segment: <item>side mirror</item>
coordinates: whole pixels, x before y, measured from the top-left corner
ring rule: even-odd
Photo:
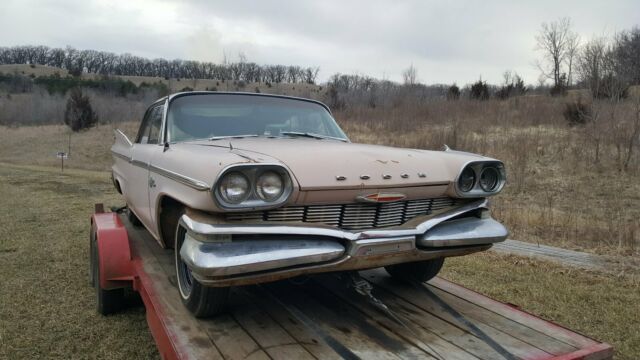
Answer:
[[[117,145],[118,143],[127,147],[131,147],[134,145],[133,144],[129,139],[120,129],[115,129],[114,132],[116,140]]]

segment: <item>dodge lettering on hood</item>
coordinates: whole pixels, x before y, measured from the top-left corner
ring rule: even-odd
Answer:
[[[262,94],[210,92],[189,92],[170,95],[153,103],[146,112],[136,138],[130,141],[119,129],[112,149],[114,185],[127,201],[129,220],[135,225],[145,227],[163,248],[174,248],[178,292],[183,302],[196,316],[205,317],[224,311],[230,286],[260,283],[320,272],[354,271],[382,267],[394,278],[406,281],[427,281],[439,272],[446,257],[464,255],[485,250],[508,237],[507,229],[489,215],[488,198],[500,192],[506,180],[503,162],[483,156],[450,150],[432,151],[352,143],[334,120],[328,107],[314,100]]]

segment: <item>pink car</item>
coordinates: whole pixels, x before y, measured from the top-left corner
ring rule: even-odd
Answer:
[[[174,248],[179,294],[184,304],[197,316],[207,316],[223,311],[230,286],[260,283],[307,274],[384,267],[393,277],[403,280],[428,281],[440,271],[445,257],[464,255],[485,250],[508,236],[507,230],[490,216],[487,198],[500,192],[506,181],[503,162],[478,155],[450,150],[438,151],[407,149],[352,143],[334,120],[328,107],[314,100],[262,94],[210,92],[187,92],[164,97],[150,106],[143,119],[138,135],[132,142],[121,131],[116,131],[116,141],[112,148],[114,185],[127,201],[131,222],[143,225],[163,248]]]

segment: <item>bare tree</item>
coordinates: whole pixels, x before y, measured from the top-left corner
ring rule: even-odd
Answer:
[[[417,70],[412,63],[406,70],[404,70],[402,74],[405,86],[406,85],[416,85],[417,83]]]
[[[591,90],[593,97],[600,97],[601,87],[601,80],[605,74],[606,60],[606,42],[604,38],[594,38],[584,45],[577,59],[577,71],[580,81],[586,85]]]
[[[573,86],[573,72],[575,60],[577,59],[580,47],[580,38],[578,34],[570,32],[567,37],[567,44],[566,61],[568,70],[567,81],[567,86]]]
[[[537,63],[540,70],[545,77],[553,80],[555,87],[564,86],[563,73],[563,66],[569,55],[569,44],[578,41],[577,37],[571,30],[571,20],[565,17],[550,23],[543,23],[539,33],[536,37],[537,44],[536,49],[543,53],[543,61]]]

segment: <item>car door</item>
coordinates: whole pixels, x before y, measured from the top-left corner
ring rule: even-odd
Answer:
[[[129,205],[140,220],[153,235],[157,236],[157,229],[154,224],[152,215],[153,209],[150,208],[149,195],[149,189],[154,186],[153,180],[150,176],[149,164],[155,153],[162,152],[163,147],[160,144],[160,139],[162,122],[164,111],[164,104],[159,104],[150,108],[146,114],[131,152],[132,175],[130,180]]]

